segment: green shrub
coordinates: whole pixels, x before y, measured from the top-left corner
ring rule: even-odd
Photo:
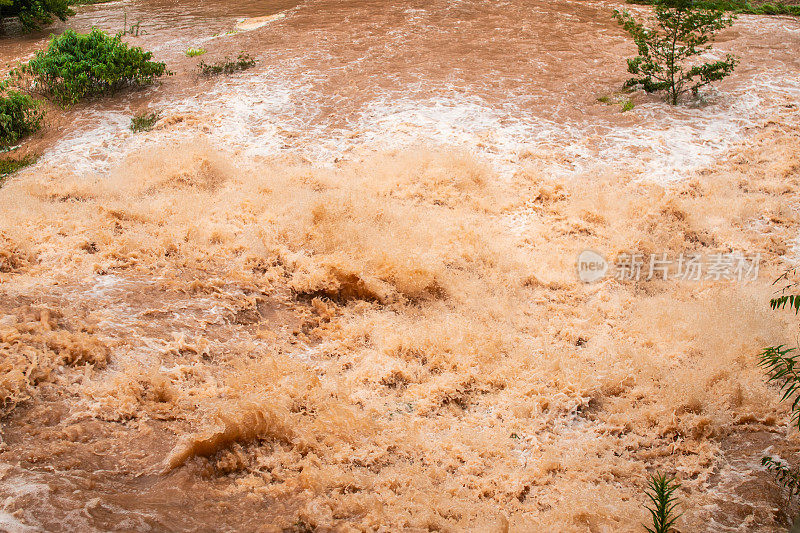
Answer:
[[[57,18],[63,21],[76,13],[70,9],[68,0],[0,0],[0,34],[3,30],[3,19],[9,17],[14,17],[18,18],[23,28],[28,31],[38,29],[45,25],[51,24]]]
[[[189,57],[196,57],[202,55],[206,53],[206,50],[202,48],[190,48],[186,50],[185,54]]]
[[[695,58],[711,49],[710,43],[718,31],[733,24],[733,17],[725,15],[721,10],[699,8],[690,0],[662,0],[655,3],[654,18],[655,27],[649,28],[639,22],[627,11],[614,10],[614,18],[632,38],[638,49],[638,56],[628,60],[628,71],[636,76],[625,83],[625,89],[641,85],[646,92],[666,91],[670,104],[677,105],[680,96],[690,91],[696,96],[700,88],[731,75],[739,60],[731,54],[727,54],[725,59],[706,63],[697,62]]]
[[[15,144],[24,137],[40,129],[44,115],[39,102],[27,95],[10,90],[0,95],[0,147],[6,148]]]
[[[746,0],[697,0],[693,3],[696,7],[704,9],[714,9],[736,13],[749,14],[772,15],[779,15],[800,16],[800,5],[795,5],[784,3],[780,3],[774,4],[766,3],[755,5]],[[627,0],[628,3],[649,5],[657,3],[662,0]]]
[[[246,70],[255,66],[256,62],[250,55],[242,52],[234,62],[226,57],[223,61],[212,64],[207,64],[201,60],[199,66],[202,76],[211,76],[223,74],[227,75],[239,71]]]
[[[155,124],[161,117],[161,112],[159,111],[148,113],[140,113],[131,118],[130,130],[135,133],[153,130],[152,129]]]
[[[127,86],[150,84],[167,72],[164,63],[151,61],[152,53],[143,51],[140,47],[130,47],[123,42],[120,35],[112,37],[95,27],[89,34],[81,34],[68,30],[51,40],[46,50],[37,52],[32,60],[15,71],[19,77],[31,77],[34,88],[47,94],[63,105],[73,104],[85,97],[113,93]]]

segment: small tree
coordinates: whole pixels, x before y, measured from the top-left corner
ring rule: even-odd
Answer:
[[[718,31],[733,24],[734,17],[717,10],[695,8],[692,0],[661,0],[655,4],[654,21],[657,27],[652,29],[639,22],[627,11],[614,10],[615,19],[633,39],[638,48],[638,56],[628,60],[628,71],[636,76],[625,83],[625,88],[641,85],[646,92],[667,91],[669,103],[676,105],[683,94],[690,91],[696,96],[700,88],[731,74],[739,60],[733,55],[728,53],[724,60],[703,63],[691,60],[711,49],[711,42]]]
[[[63,21],[68,17],[74,15],[74,11],[70,9],[68,0],[0,0],[0,33],[3,33],[3,19],[9,17],[17,17],[24,29],[29,31],[42,28],[42,26],[50,24],[57,18]]]

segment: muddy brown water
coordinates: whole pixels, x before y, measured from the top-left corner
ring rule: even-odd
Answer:
[[[125,40],[149,49],[175,73],[156,86],[87,102],[66,110],[50,107],[47,128],[18,150],[40,153],[42,161],[23,176],[103,177],[126,153],[173,140],[169,135],[208,135],[227,152],[244,159],[284,157],[328,165],[357,158],[357,149],[383,149],[418,143],[463,146],[502,169],[518,170],[527,149],[554,157],[552,173],[591,178],[610,169],[631,169],[634,178],[676,179],[708,164],[773,114],[795,121],[800,85],[800,20],[784,17],[743,17],[720,37],[717,49],[743,56],[737,73],[693,105],[671,109],[654,96],[632,95],[637,107],[627,114],[597,98],[613,97],[626,77],[623,60],[634,50],[609,14],[620,3],[596,1],[413,1],[199,2],[126,0],[79,8],[75,17],[42,33],[0,37],[0,65],[12,66],[46,44],[48,31],[103,29],[112,33],[138,22],[140,34]],[[97,411],[100,393],[83,389],[125,373],[127,363],[146,361],[192,380],[188,367],[202,367],[209,389],[236,363],[266,351],[310,357],[314,342],[299,351],[297,337],[321,325],[309,298],[299,300],[284,287],[253,307],[242,304],[269,290],[235,282],[197,289],[188,282],[209,275],[190,264],[175,267],[182,276],[164,282],[157,276],[160,262],[145,279],[124,271],[117,277],[99,266],[93,273],[38,272],[36,279],[8,278],[0,306],[9,317],[30,306],[59,309],[65,317],[61,329],[100,332],[112,347],[109,372],[70,369],[38,384],[35,394],[2,419],[3,448],[0,452],[0,530],[187,531],[264,531],[286,526],[305,531],[314,512],[297,513],[317,487],[299,474],[317,459],[290,438],[237,443],[212,461],[201,458],[165,474],[163,462],[183,436],[198,430],[191,401],[172,412],[167,390],[143,377],[136,406],[110,404]],[[789,522],[780,492],[752,462],[767,448],[793,453],[786,426],[755,415],[745,452],[726,440],[705,475],[716,492],[694,510],[693,525],[708,517],[726,531],[742,531],[755,524],[770,532]],[[519,505],[518,516],[541,517],[558,503],[546,486],[562,467],[553,460],[505,501],[484,490],[477,499],[499,509]],[[630,492],[613,501],[625,510],[603,522],[577,510],[568,530],[595,531],[637,527],[641,516],[628,513]],[[230,77],[207,79],[198,76],[197,64],[235,56],[245,50],[258,59],[256,68]],[[149,136],[133,136],[126,128],[133,112],[160,108],[172,125]],[[441,410],[459,424],[470,407],[469,396],[502,394],[485,383],[486,390],[462,386]],[[652,439],[641,456],[656,455],[691,438],[671,427],[653,438],[649,427],[628,441]],[[586,403],[587,416],[569,412],[542,433],[558,440],[558,423],[569,426],[563,433],[581,443],[581,427],[597,421]],[[404,390],[406,377],[389,374],[352,404]],[[645,460],[635,457],[631,469],[602,473],[612,486],[635,487]],[[344,471],[393,469],[364,452],[364,457],[335,459]],[[176,335],[201,335],[218,347],[213,354],[172,346]],[[442,511],[443,521],[408,520],[410,530],[458,528],[460,514]],[[252,466],[270,454],[296,455],[286,468],[269,466],[269,473]],[[377,523],[359,524],[359,510],[336,509],[336,518],[363,530],[378,529]],[[135,218],[106,207],[98,211],[114,219],[112,232],[123,233]],[[235,31],[242,18],[283,15],[252,31]],[[381,483],[342,485],[336,494],[379,492]],[[257,484],[292,479],[304,480],[276,495]],[[111,244],[99,240],[83,243],[79,253],[94,254]],[[622,440],[630,429],[603,428],[597,434]],[[573,312],[555,283],[547,297]],[[503,529],[503,520],[471,524],[479,530]],[[791,138],[786,150],[786,179],[793,177]],[[207,49],[205,56],[189,59],[184,52],[190,47]],[[558,198],[558,191],[535,197],[533,212],[539,214],[541,198]],[[62,207],[82,199],[65,194],[57,200]],[[547,224],[563,224],[565,218],[555,209]],[[391,461],[413,465],[421,461],[403,456]],[[466,488],[479,476],[471,471],[463,479]],[[477,434],[485,419],[479,419],[467,428]],[[305,416],[306,406],[292,406],[293,414]],[[592,233],[570,219],[577,233]],[[385,519],[387,524],[407,523],[401,518]],[[641,14],[648,8],[628,6]]]
[[[85,32],[94,25],[112,33],[138,21],[142,35],[128,40],[154,51],[157,59],[166,61],[175,74],[156,90],[94,102],[68,114],[62,125],[90,125],[99,113],[155,104],[163,107],[180,99],[195,98],[213,108],[221,103],[208,97],[216,83],[194,77],[199,60],[210,62],[247,51],[260,60],[257,69],[234,83],[230,90],[213,93],[222,98],[250,97],[268,101],[285,92],[281,106],[269,109],[270,119],[281,118],[298,129],[320,126],[325,134],[336,135],[343,129],[357,129],[394,106],[424,101],[447,110],[452,99],[470,103],[477,109],[491,109],[499,126],[523,116],[528,122],[571,124],[601,133],[636,122],[613,105],[599,103],[596,98],[612,95],[625,78],[624,58],[634,50],[610,16],[611,9],[624,6],[607,2],[323,2],[143,2],[124,1],[77,8],[80,13],[69,21],[69,27]],[[796,20],[782,17],[760,18],[743,16],[736,27],[723,33],[717,48],[744,56],[735,77],[725,81],[712,101],[728,108],[736,104],[733,94],[759,90],[753,79],[757,76],[778,80],[791,76],[800,66],[796,51],[800,45]],[[43,34],[5,37],[0,48],[0,62],[10,66],[46,43]],[[229,34],[240,19],[282,13],[288,16],[252,31]],[[182,52],[191,47],[208,49],[208,55],[187,59]],[[672,109],[662,120],[682,115]],[[52,28],[57,32],[66,27],[63,23]],[[638,98],[643,104],[654,100]]]

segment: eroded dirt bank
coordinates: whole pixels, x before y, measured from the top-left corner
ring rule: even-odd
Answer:
[[[295,71],[277,73],[269,65],[292,30],[313,22],[313,4],[304,4],[275,25],[241,36],[260,56],[260,71],[218,82],[218,89],[199,96],[171,86],[182,72],[162,86],[165,117],[152,133],[116,138],[142,93],[74,112],[97,127],[76,120],[64,138],[40,140],[47,148],[41,161],[0,188],[0,398],[3,410],[0,458],[0,530],[314,530],[639,531],[647,518],[641,490],[646,472],[661,469],[681,479],[681,531],[780,531],[797,511],[757,463],[764,453],[791,459],[799,449],[798,433],[755,361],[762,346],[795,340],[796,321],[767,313],[772,281],[795,256],[800,184],[800,118],[791,75],[798,60],[782,48],[755,48],[764,24],[790,43],[798,28],[783,19],[748,18],[723,45],[761,55],[701,106],[677,111],[641,97],[635,112],[623,115],[594,101],[596,89],[545,78],[549,93],[576,103],[560,122],[544,120],[552,106],[537,107],[464,74],[465,85],[444,102],[418,94],[390,102],[417,78],[441,88],[427,57],[414,68],[367,91],[360,102],[335,93],[321,77],[315,86]],[[580,282],[575,274],[575,256],[588,247],[613,258],[620,252],[704,254],[733,251],[762,255],[759,278],[751,283],[663,280]],[[454,21],[418,5],[419,12],[397,11],[399,28],[446,28]],[[403,49],[399,32],[389,43],[375,29],[364,44],[365,58]],[[564,20],[579,24],[610,5],[558,3]],[[361,29],[379,5],[336,4]],[[509,45],[513,57],[536,43],[533,32]],[[305,72],[325,72],[322,52],[308,55]],[[525,85],[501,65],[497,59],[499,83]],[[609,51],[598,72],[620,77]],[[471,30],[490,43],[495,22]],[[464,17],[490,6],[463,3]],[[407,22],[412,15],[428,22],[422,27]],[[612,31],[604,20],[594,36]],[[617,34],[606,41],[624,47]]]

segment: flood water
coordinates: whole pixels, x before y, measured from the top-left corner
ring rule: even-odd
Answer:
[[[796,429],[757,369],[754,356],[764,345],[794,336],[792,321],[754,316],[771,294],[771,278],[796,259],[800,198],[800,18],[744,16],[720,35],[713,54],[735,53],[743,59],[733,75],[685,106],[669,107],[658,96],[632,93],[633,110],[621,112],[625,59],[636,51],[610,15],[618,7],[644,16],[650,8],[605,1],[165,1],[125,0],[77,8],[77,15],[47,31],[102,29],[113,33],[138,22],[139,33],[124,40],[152,51],[173,73],[154,86],[61,109],[49,105],[46,128],[16,150],[41,156],[0,188],[0,351],[4,408],[0,454],[0,531],[638,531],[646,518],[641,489],[646,472],[668,470],[684,482],[682,531],[780,531],[794,511],[758,463],[762,454],[796,454]],[[610,255],[635,248],[654,253],[744,251],[763,254],[763,273],[753,285],[661,282],[580,284],[574,277],[574,255],[587,247]],[[0,65],[12,66],[47,45],[47,33],[13,34],[0,38]],[[231,76],[204,79],[197,66],[243,53],[254,56],[257,67]],[[145,109],[163,113],[153,132],[132,134],[129,119]],[[189,47],[207,49],[201,57],[186,57]]]
[[[82,31],[97,26],[112,33],[137,20],[144,35],[129,40],[149,48],[176,73],[158,89],[111,102],[98,102],[70,114],[66,134],[105,138],[123,134],[131,107],[169,108],[194,113],[214,122],[214,129],[254,154],[285,146],[308,150],[315,158],[340,156],[343,147],[361,143],[409,144],[420,134],[450,143],[486,144],[490,153],[513,152],[530,141],[573,145],[573,153],[595,163],[598,157],[612,163],[629,154],[632,146],[652,148],[681,167],[691,167],[699,156],[707,163],[714,150],[733,138],[757,116],[763,116],[784,95],[797,95],[800,39],[796,21],[785,17],[760,18],[744,17],[720,38],[718,50],[744,56],[736,74],[707,95],[707,103],[687,109],[663,109],[656,97],[637,97],[638,109],[626,114],[596,99],[603,97],[617,98],[617,89],[626,78],[624,65],[633,48],[610,16],[611,10],[623,6],[607,2],[307,2],[303,3],[203,2],[186,7],[179,2],[122,2],[80,8],[70,25]],[[234,56],[246,50],[258,58],[258,69],[236,79],[210,82],[196,78],[196,64]],[[0,61],[11,64],[44,43],[43,39],[5,39]],[[235,33],[236,22],[250,16],[287,15],[253,31]],[[677,176],[653,163],[642,168],[657,179]],[[183,55],[189,47],[208,49],[208,55],[192,59]],[[708,148],[692,156],[686,144],[697,140]],[[684,126],[687,116],[694,120],[691,127]],[[105,157],[92,151],[95,160]]]

